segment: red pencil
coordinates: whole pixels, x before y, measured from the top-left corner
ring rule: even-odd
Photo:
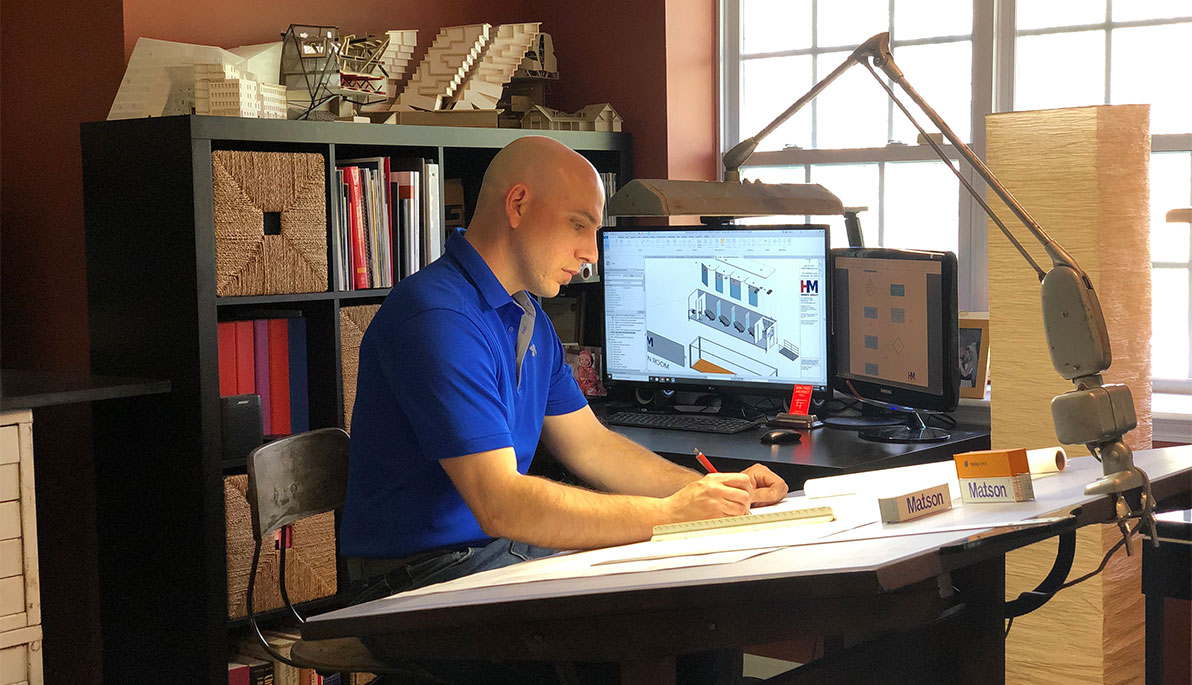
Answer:
[[[703,453],[697,449],[695,449],[696,458],[708,473],[718,473],[718,471]]]

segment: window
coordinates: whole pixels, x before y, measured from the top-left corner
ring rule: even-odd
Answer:
[[[1192,41],[1192,0],[974,0],[970,3],[950,0],[722,0],[723,82],[722,143],[725,150],[743,138],[754,135],[819,80],[839,66],[857,44],[875,33],[890,31],[892,48],[908,80],[977,155],[984,155],[983,120],[988,112],[1099,104],[1150,103],[1152,130],[1151,197],[1152,206],[1153,372],[1158,390],[1192,392],[1192,249],[1188,224],[1166,224],[1166,210],[1192,205],[1192,91],[1181,54]],[[960,307],[977,310],[988,308],[985,266],[986,216],[927,145],[919,144],[916,131],[863,66],[855,66],[765,140],[743,170],[743,176],[760,180],[821,183],[839,196],[846,206],[867,206],[860,218],[867,244],[954,250],[960,263]],[[897,93],[928,133],[936,130],[904,94]],[[834,247],[845,243],[842,220],[832,222]],[[949,144],[942,146],[952,160],[959,158]],[[980,179],[964,169],[971,183]]]

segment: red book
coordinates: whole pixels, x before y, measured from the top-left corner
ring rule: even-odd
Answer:
[[[255,377],[255,359],[253,325],[252,321],[233,321],[235,332],[235,346],[236,390],[233,394],[256,394]]]
[[[235,327],[233,322],[219,322],[217,327],[218,343],[219,392],[221,397],[237,395]]]
[[[361,175],[359,167],[345,167],[345,179],[348,183],[349,193],[349,215],[351,227],[351,242],[355,288],[360,289],[368,289],[368,262],[366,250],[366,241],[363,211],[363,195]]]
[[[270,391],[270,423],[273,435],[290,435],[291,429],[288,323],[287,319],[269,319],[267,323],[268,333],[269,377]]]

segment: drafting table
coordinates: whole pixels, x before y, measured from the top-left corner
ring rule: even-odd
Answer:
[[[1083,486],[1101,474],[1100,464],[1090,457],[1074,458],[1065,472],[1034,478],[1035,502],[960,506],[952,511],[899,525],[915,531],[1071,514],[1065,522],[982,537],[977,529],[790,546],[746,557],[741,540],[755,533],[735,533],[713,536],[728,562],[619,573],[581,570],[587,561],[645,557],[661,543],[653,542],[552,557],[491,571],[317,616],[303,625],[302,636],[309,640],[387,633],[410,657],[620,661],[623,682],[674,683],[675,655],[694,651],[768,643],[810,634],[837,635],[912,628],[920,631],[909,644],[882,651],[900,669],[914,667],[952,682],[997,682],[1004,679],[1004,553],[1079,526],[1111,520],[1114,511],[1110,497],[1083,495]],[[1186,499],[1192,488],[1192,446],[1137,452],[1134,460],[1149,473],[1158,502]],[[767,540],[797,542],[811,526],[799,532],[774,532]],[[863,528],[840,533],[841,538],[866,536]],[[872,673],[890,667],[877,662]]]

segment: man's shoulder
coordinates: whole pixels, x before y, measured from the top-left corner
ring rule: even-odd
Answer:
[[[437,261],[396,284],[380,310],[391,323],[400,324],[430,312],[454,312],[469,318],[476,318],[481,308],[479,293],[463,273]]]

